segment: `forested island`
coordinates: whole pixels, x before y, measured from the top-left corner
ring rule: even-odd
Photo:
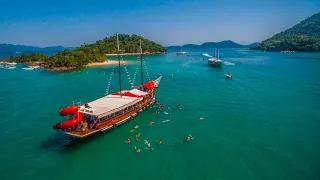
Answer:
[[[287,51],[310,52],[320,52],[320,13],[317,13],[289,29],[288,29],[277,34],[269,39],[265,40],[260,44],[256,46],[250,48],[251,50],[274,51],[272,52]]]
[[[80,68],[90,63],[98,62],[102,62],[106,61],[106,54],[110,54],[117,53],[117,47],[116,36],[114,35],[98,41],[92,44],[86,44],[73,51],[69,50],[65,50],[56,54],[57,55],[49,56],[42,54],[23,54],[19,56],[12,56],[3,60],[9,62],[24,63],[37,63],[45,67],[46,69],[54,71],[62,71],[71,70],[75,69]],[[142,43],[143,52],[147,54],[157,54],[166,52],[166,48],[154,42],[137,35],[118,34],[120,49],[121,53],[140,53],[139,45],[140,39]]]

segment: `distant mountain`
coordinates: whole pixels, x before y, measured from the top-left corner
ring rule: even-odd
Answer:
[[[14,52],[36,52],[53,51],[62,51],[67,49],[72,50],[78,49],[76,47],[72,47],[54,46],[41,48],[41,47],[28,46],[22,45],[4,44],[0,44],[0,52],[7,52],[5,53]]]
[[[251,50],[274,51],[276,52],[288,50],[294,51],[307,52],[320,52],[320,13],[317,13],[308,18],[296,25],[291,28],[281,32],[266,40],[265,40],[260,44],[251,48]]]
[[[227,41],[215,42],[206,42],[200,45],[192,44],[187,44],[182,46],[171,46],[167,47],[167,50],[170,51],[174,52],[177,51],[181,51],[181,47],[183,51],[191,50],[195,50],[205,48],[216,48],[214,47],[221,48],[248,48],[256,45],[260,43],[255,43],[247,45],[242,45],[234,42],[230,40],[225,40]]]

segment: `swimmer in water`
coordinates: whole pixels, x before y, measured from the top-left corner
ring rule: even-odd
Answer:
[[[134,132],[135,129],[139,128],[138,124],[137,126],[136,124],[130,131],[130,132]]]
[[[130,139],[127,139],[126,142],[126,144],[130,144],[131,143]]]
[[[194,137],[193,136],[189,134],[190,139],[193,140],[194,140]]]
[[[140,131],[136,136],[136,141],[138,141],[141,135]]]
[[[184,143],[189,143],[190,139],[189,135],[184,141]]]
[[[135,147],[136,152],[139,153],[141,152],[140,148]]]
[[[151,147],[151,143],[149,142],[147,142],[147,148],[149,149],[153,149]]]
[[[151,127],[154,123],[154,121],[151,121],[150,124]]]
[[[162,141],[160,140],[158,140],[158,144],[161,145],[162,143]]]
[[[170,111],[170,107],[168,106],[167,105],[167,110]]]
[[[204,117],[202,116],[201,115],[200,120],[204,120]]]

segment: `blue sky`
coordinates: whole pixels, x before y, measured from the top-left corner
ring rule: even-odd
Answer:
[[[0,4],[0,43],[24,44],[44,47],[56,45],[71,46],[78,46],[84,43],[91,43],[115,33],[115,32],[141,35],[163,45],[178,45],[190,43],[197,44],[210,41],[232,40],[239,43],[246,44],[263,40],[283,30],[292,26],[311,15],[320,12],[320,0],[314,0],[191,0],[96,0],[84,1],[80,0],[8,0]]]

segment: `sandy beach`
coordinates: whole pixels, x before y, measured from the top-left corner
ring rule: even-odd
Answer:
[[[116,60],[107,60],[109,61],[101,62],[90,63],[85,66],[86,67],[102,66],[117,65],[118,63],[118,61]],[[124,64],[133,63],[130,61],[126,61],[122,60],[121,62],[120,60],[120,64]]]

